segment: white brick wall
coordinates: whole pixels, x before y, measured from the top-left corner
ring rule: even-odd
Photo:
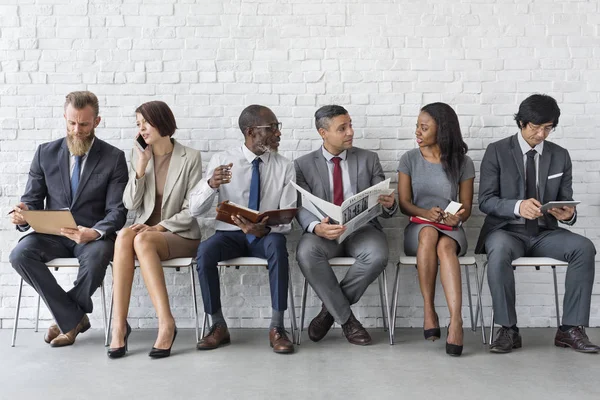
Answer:
[[[128,151],[132,145],[135,106],[159,98],[172,106],[180,127],[177,136],[184,143],[202,150],[205,166],[213,153],[239,143],[242,137],[235,124],[240,111],[251,102],[269,105],[284,124],[282,152],[292,159],[320,146],[311,117],[318,106],[334,102],[348,107],[356,124],[356,145],[378,151],[387,176],[394,178],[399,157],[413,146],[413,128],[420,105],[435,101],[449,102],[459,114],[463,132],[478,168],[486,144],[516,132],[512,117],[521,101],[532,92],[544,92],[556,97],[564,114],[551,139],[569,149],[573,158],[575,198],[582,201],[575,231],[592,239],[600,248],[600,146],[594,137],[600,127],[600,10],[597,0],[405,0],[244,0],[0,0],[0,211],[4,216],[23,192],[31,159],[37,144],[64,136],[62,102],[67,91],[92,89],[100,98],[103,120],[98,136]],[[265,271],[227,270],[223,280],[225,313],[232,326],[267,326],[270,310],[268,283]],[[517,275],[518,311],[521,326],[552,326],[554,322],[551,272],[519,271]],[[12,327],[18,280],[7,260],[18,236],[5,216],[0,223],[0,328]],[[401,271],[398,326],[422,326],[422,303],[414,268]],[[180,327],[192,326],[187,274],[166,272],[174,311]],[[155,314],[140,278],[136,277],[130,315],[133,326],[156,326]],[[354,310],[366,326],[381,326],[377,285],[373,285]],[[384,223],[391,248],[389,274],[402,248],[402,231],[407,219],[398,217]],[[32,289],[25,289],[21,326],[33,325],[35,297]],[[295,232],[288,242],[298,305],[302,280],[293,253],[300,233]],[[476,209],[466,229],[473,247],[483,218]],[[592,303],[592,326],[600,326],[600,287],[597,283]],[[441,286],[438,291],[438,311],[444,319],[448,316]],[[307,318],[313,315],[320,302],[311,296]],[[491,300],[485,284],[484,304],[487,317]],[[73,272],[59,276],[66,286],[73,280]],[[211,220],[205,220],[204,235],[211,235]],[[95,326],[100,327],[100,312],[94,314]],[[465,323],[469,323],[465,300]],[[51,318],[44,309],[42,319]],[[558,283],[565,281],[561,270]]]

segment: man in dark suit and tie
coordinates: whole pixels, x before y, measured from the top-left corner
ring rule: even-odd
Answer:
[[[589,321],[591,297],[595,271],[595,247],[590,240],[560,227],[558,223],[572,226],[576,221],[577,214],[574,207],[553,208],[542,214],[540,207],[550,201],[573,201],[572,178],[572,166],[568,150],[545,140],[559,122],[560,110],[555,100],[550,96],[536,94],[529,97],[521,103],[515,119],[520,130],[517,134],[489,145],[482,160],[479,194],[479,209],[487,215],[476,248],[476,253],[487,253],[488,265],[488,281],[492,297],[495,321],[501,325],[496,339],[489,348],[492,353],[507,353],[522,345],[517,322],[515,307],[515,283],[511,261],[524,256],[555,258],[569,262],[566,276],[562,323],[555,336],[555,346],[570,347],[577,351],[597,353],[600,348],[591,343],[582,327],[588,326]]]
[[[123,151],[118,149],[95,137],[95,130],[101,119],[98,115],[98,99],[92,92],[69,92],[64,105],[67,137],[39,145],[32,161],[25,193],[11,215],[11,221],[20,232],[30,229],[20,211],[27,210],[51,210],[70,209],[77,224],[78,229],[62,228],[61,236],[36,233],[29,234],[21,239],[9,256],[13,268],[40,294],[57,322],[50,326],[44,340],[54,348],[73,344],[77,335],[91,327],[87,314],[92,312],[93,306],[91,296],[103,281],[106,269],[113,255],[115,234],[125,224],[127,211],[122,202],[123,192],[128,179],[128,172]],[[63,290],[45,263],[54,259],[76,257],[80,264],[77,278],[72,289],[68,291]]]
[[[387,265],[389,251],[386,237],[379,222],[376,218],[349,235],[341,244],[336,241],[345,231],[345,226],[330,223],[328,218],[321,219],[303,207],[299,210],[297,218],[304,232],[297,248],[296,256],[302,272],[323,303],[321,311],[310,323],[308,331],[310,339],[316,342],[324,337],[335,321],[341,325],[346,338],[351,344],[366,345],[371,342],[371,337],[354,315],[350,306],[359,300],[369,285],[377,278]],[[320,198],[339,205],[346,199],[386,179],[377,153],[352,146],[354,133],[350,116],[345,108],[337,105],[327,105],[315,112],[315,124],[324,144],[317,150],[295,160],[296,178],[298,185]],[[342,281],[338,282],[328,260],[340,256],[351,256],[357,260],[348,270]],[[398,208],[393,195],[378,198],[384,209],[383,218],[391,217]]]

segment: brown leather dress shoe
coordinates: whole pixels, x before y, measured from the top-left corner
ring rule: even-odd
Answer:
[[[196,346],[197,350],[208,350],[215,349],[222,345],[229,344],[230,342],[230,335],[227,327],[219,324],[214,324],[210,329],[209,333],[203,338],[198,342]]]
[[[53,347],[61,347],[70,345],[74,344],[76,338],[79,333],[83,333],[90,329],[91,325],[88,316],[84,315],[82,319],[76,327],[70,331],[64,334],[60,334],[54,339],[49,343]]]
[[[597,353],[600,351],[600,347],[592,343],[585,332],[580,327],[576,326],[564,332],[558,329],[555,338],[555,346],[562,347],[569,347],[579,352],[588,353]]]
[[[334,322],[334,318],[327,310],[323,303],[321,310],[317,316],[313,319],[309,325],[308,330],[308,336],[313,342],[317,342],[323,339],[332,326]]]
[[[489,351],[495,353],[508,353],[512,351],[512,349],[521,348],[522,346],[522,340],[520,334],[516,331],[510,328],[501,327],[497,332],[497,336],[493,343],[489,346]]]
[[[342,329],[344,334],[346,338],[351,344],[360,345],[366,345],[370,344],[372,340],[369,334],[359,321],[355,317],[352,312],[347,322],[342,325]]]
[[[44,336],[44,341],[49,344],[54,339],[61,334],[61,332],[57,324],[52,324],[48,329],[46,334]]]
[[[269,337],[270,345],[275,353],[284,354],[294,353],[294,347],[292,342],[288,338],[284,328],[276,327],[272,327],[269,332]]]

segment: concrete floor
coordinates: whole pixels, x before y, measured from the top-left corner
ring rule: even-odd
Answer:
[[[130,351],[124,359],[112,360],[107,358],[101,330],[91,330],[80,336],[74,346],[54,349],[43,342],[43,331],[19,330],[15,349],[10,347],[11,329],[0,330],[0,399],[179,399],[373,399],[512,399],[565,399],[580,395],[584,399],[600,399],[600,355],[579,354],[571,350],[557,348],[553,345],[554,329],[522,329],[524,348],[505,355],[490,354],[481,343],[479,333],[465,331],[465,351],[460,358],[448,357],[444,350],[444,339],[434,342],[423,341],[422,331],[417,329],[397,329],[395,346],[389,346],[383,329],[370,329],[374,342],[371,346],[359,347],[348,344],[337,328],[318,344],[309,341],[305,332],[302,344],[294,355],[276,355],[268,347],[267,331],[260,329],[240,329],[232,331],[232,344],[213,351],[200,352],[195,349],[194,330],[180,330],[171,358],[153,361],[147,355],[156,335],[155,330],[134,330],[130,338]],[[592,342],[600,343],[600,329],[588,329]]]

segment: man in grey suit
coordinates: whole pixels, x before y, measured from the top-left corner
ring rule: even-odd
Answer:
[[[126,222],[126,210],[122,202],[123,192],[128,179],[128,172],[123,152],[95,137],[94,131],[100,121],[97,96],[90,92],[72,92],[66,96],[64,117],[67,129],[67,137],[39,145],[32,161],[25,193],[11,215],[11,221],[21,233],[30,229],[20,211],[27,210],[53,210],[70,209],[77,224],[78,229],[62,228],[61,236],[36,233],[32,233],[22,238],[8,257],[13,267],[41,296],[56,320],[49,328],[44,340],[54,348],[73,344],[78,333],[84,332],[91,327],[86,313],[91,313],[93,308],[91,297],[104,279],[106,269],[113,255],[115,234]],[[80,265],[74,287],[67,292],[61,288],[45,263],[60,257],[77,257]]]
[[[340,244],[335,241],[345,232],[345,226],[331,224],[328,218],[320,219],[305,208],[300,208],[297,218],[304,232],[297,248],[297,260],[304,275],[323,303],[320,313],[311,321],[308,331],[310,339],[316,342],[324,337],[335,321],[341,325],[346,338],[351,344],[366,345],[371,342],[371,337],[351,311],[351,305],[357,302],[368,287],[386,267],[388,259],[388,243],[377,218],[351,234]],[[354,133],[351,119],[346,109],[336,105],[329,105],[320,108],[315,114],[315,125],[323,141],[323,146],[317,150],[299,158],[295,162],[297,184],[317,197],[339,205],[346,199],[384,180],[385,176],[377,154],[363,149],[352,147]],[[342,281],[338,282],[328,260],[340,256],[351,256],[357,260],[348,270]],[[393,195],[379,197],[379,201],[384,208],[383,217],[388,218],[396,212],[398,207]]]
[[[558,223],[574,225],[577,215],[574,207],[553,208],[542,214],[541,206],[550,201],[573,201],[572,178],[572,166],[568,150],[545,140],[559,122],[560,110],[555,100],[550,96],[537,94],[529,97],[521,103],[515,119],[520,130],[517,134],[489,145],[482,160],[479,194],[479,209],[487,215],[476,248],[476,253],[487,252],[488,266],[488,281],[492,297],[495,321],[501,325],[496,339],[490,347],[490,352],[505,353],[522,346],[515,310],[515,281],[511,261],[524,256],[555,258],[569,262],[566,277],[562,324],[555,335],[555,346],[570,347],[577,351],[597,353],[600,348],[590,342],[582,326],[588,326],[589,321],[591,297],[595,271],[595,247],[590,240],[560,227]]]

